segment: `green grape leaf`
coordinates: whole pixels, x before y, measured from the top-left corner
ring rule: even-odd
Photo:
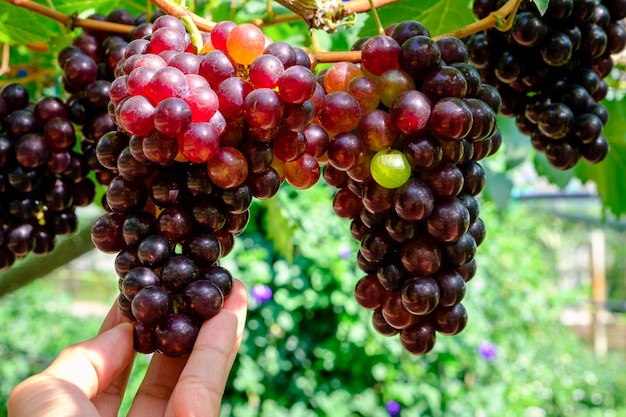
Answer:
[[[609,120],[602,133],[610,143],[610,151],[605,160],[598,164],[590,164],[581,160],[575,170],[576,175],[584,182],[591,181],[595,183],[605,211],[609,211],[618,218],[626,213],[626,196],[624,192],[626,188],[626,129],[626,101],[606,101],[602,103],[607,109],[610,115]]]
[[[307,34],[308,27],[304,21],[290,23],[289,25],[270,25],[263,28],[263,32],[272,39],[279,39],[284,42],[286,42],[293,46],[302,46],[308,43],[310,38]]]
[[[504,210],[511,198],[511,194],[513,187],[513,181],[504,173],[494,171],[485,166],[484,168],[486,176],[486,182],[483,190],[483,194],[486,199],[493,201],[500,210]]]
[[[502,134],[503,140],[505,144],[503,151],[505,161],[506,169],[511,170],[520,165],[528,160],[528,156],[532,153],[532,146],[530,143],[529,138],[521,133],[518,129],[514,118],[498,116],[498,126]]]
[[[551,183],[562,189],[565,188],[570,181],[575,175],[573,170],[559,170],[550,165],[544,153],[536,152],[533,161],[537,174],[546,178]]]
[[[11,44],[27,44],[37,42],[48,42],[52,39],[69,31],[69,29],[65,29],[62,24],[42,15],[18,6],[13,5],[7,2],[0,2],[0,42]],[[95,12],[106,13],[117,8],[122,8],[128,11],[134,16],[147,10],[145,2],[137,0],[130,1],[126,0],[72,0],[68,1],[58,1],[51,5],[46,5],[61,13],[69,15],[79,15],[84,18]],[[51,44],[52,49],[55,49],[55,45]]]
[[[537,7],[541,15],[545,14],[546,11],[548,7],[549,3],[550,0],[533,0],[533,1]]]
[[[432,36],[440,35],[462,27],[476,20],[472,12],[471,5],[471,1],[447,0],[404,0],[393,3],[391,6],[379,8],[378,13],[384,26],[394,23],[410,20],[417,20],[426,26],[429,30]],[[363,28],[359,33],[360,36],[372,36],[378,34],[374,19],[368,19]]]
[[[37,42],[47,42],[50,36],[61,33],[60,25],[52,20],[21,7],[15,6],[7,2],[0,2],[0,42],[10,44],[25,44]]]
[[[231,3],[220,0],[210,0],[206,5],[204,17],[216,22],[224,20],[231,20],[235,18],[231,14]]]
[[[292,263],[294,251],[293,240],[295,231],[293,219],[286,212],[278,197],[275,197],[262,201],[262,205],[266,209],[264,217],[267,238],[273,243],[275,251],[285,257],[288,262]]]
[[[146,3],[138,0],[131,1],[125,0],[66,0],[55,2],[54,9],[64,14],[72,15],[76,14],[83,18],[85,18],[94,13],[102,13],[106,15],[109,12],[115,9],[120,8],[126,10],[131,13],[135,17],[138,13],[147,11]]]

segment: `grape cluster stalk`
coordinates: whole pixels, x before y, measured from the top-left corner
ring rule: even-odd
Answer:
[[[95,197],[95,186],[87,176],[87,156],[74,150],[76,139],[74,127],[69,118],[69,109],[63,101],[55,97],[45,97],[33,103],[26,88],[20,84],[12,83],[4,86],[0,92],[0,193],[2,197],[0,204],[0,271],[9,268],[19,259],[31,253],[44,256],[53,250],[57,236],[68,236],[75,232],[78,224],[75,208],[89,205]]]
[[[357,260],[359,268],[367,274],[356,283],[355,296],[360,305],[372,311],[372,324],[377,331],[386,336],[399,335],[402,344],[409,353],[420,355],[428,352],[435,346],[436,334],[453,335],[463,331],[467,322],[467,312],[462,303],[468,282],[476,272],[475,252],[485,237],[486,231],[475,196],[485,187],[485,173],[478,161],[496,152],[503,141],[495,118],[501,106],[500,96],[495,88],[482,82],[478,71],[468,63],[468,50],[460,39],[449,37],[433,40],[426,27],[416,21],[407,21],[387,28],[384,35],[359,40],[352,48],[361,51],[361,64],[337,63],[317,76],[327,92],[319,119],[321,126],[331,135],[323,175],[329,184],[339,189],[334,198],[333,207],[339,217],[351,220],[351,234],[360,244]]]
[[[551,1],[545,13],[541,15],[533,1],[524,0],[512,22],[512,27],[505,32],[494,29],[472,35],[466,39],[471,61],[479,70],[483,80],[497,87],[503,98],[502,115],[515,118],[520,132],[530,137],[531,143],[536,150],[544,152],[550,164],[558,169],[565,170],[574,167],[581,158],[590,163],[598,163],[606,157],[609,151],[609,143],[601,133],[608,120],[608,112],[600,102],[608,93],[608,84],[603,80],[613,69],[612,55],[620,52],[626,47],[626,28],[623,20],[626,16],[626,0],[569,0]],[[474,0],[473,9],[476,16],[482,18],[498,8],[499,0]]]

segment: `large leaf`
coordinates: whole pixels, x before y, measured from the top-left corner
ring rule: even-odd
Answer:
[[[48,42],[53,38],[69,30],[64,28],[61,24],[49,18],[18,6],[2,1],[0,5],[0,42],[12,44],[27,44],[37,42]],[[64,14],[86,17],[90,14],[97,12],[105,14],[116,8],[122,8],[128,11],[134,16],[147,10],[146,1],[140,0],[70,0],[58,1],[39,1],[44,5]]]
[[[486,199],[494,202],[499,210],[504,210],[510,201],[513,184],[512,180],[506,175],[506,173],[494,171],[485,166],[484,168],[486,176],[486,182],[483,191],[483,195]]]
[[[378,12],[384,26],[408,20],[417,20],[426,26],[429,30],[432,36],[440,35],[462,27],[476,20],[472,12],[471,5],[472,1],[462,0],[403,0],[379,9]],[[378,34],[374,20],[369,18],[365,25],[359,34],[362,36],[371,36]]]
[[[515,119],[498,115],[498,126],[502,134],[504,144],[503,149],[498,155],[502,154],[504,158],[504,166],[506,170],[512,170],[528,160],[529,156],[533,153],[533,149],[528,137],[520,133],[515,122]]]
[[[261,204],[265,207],[266,211],[264,218],[266,229],[266,236],[274,245],[274,250],[285,258],[290,263],[293,259],[293,255],[294,249],[293,245],[294,227],[294,219],[290,217],[285,207],[279,200],[281,195],[262,201]]]
[[[544,153],[536,152],[533,160],[535,169],[538,175],[545,177],[549,182],[561,188],[565,188],[574,176],[574,170],[559,170],[550,165]]]
[[[54,21],[23,8],[12,5],[10,3],[2,1],[0,4],[0,42],[11,44],[27,44],[37,42],[47,42],[51,36],[61,34],[60,26]]]
[[[605,209],[617,217],[626,214],[626,100],[620,101],[609,101],[603,102],[610,114],[610,118],[602,133],[608,139],[611,149],[606,159],[598,164],[591,164],[581,161],[576,168],[575,173],[583,182],[592,181],[597,185],[597,189]]]
[[[125,9],[135,17],[138,13],[147,11],[147,1],[143,0],[65,0],[61,1],[57,0],[53,1],[55,9],[60,12],[71,15],[77,14],[81,17],[86,17],[90,14],[95,13],[99,13],[106,14],[112,10],[119,8]]]

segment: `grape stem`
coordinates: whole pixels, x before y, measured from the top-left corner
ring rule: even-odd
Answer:
[[[368,0],[370,5],[371,11],[376,24],[379,35],[384,35],[385,33],[384,28],[381,21],[374,3],[374,0]]]
[[[434,37],[436,39],[448,36],[452,36],[460,39],[482,31],[494,28],[503,31],[507,31],[511,26],[515,15],[520,5],[523,0],[508,0],[501,8],[491,13],[486,17],[476,22],[450,32]]]
[[[309,54],[312,64],[312,70],[319,64],[325,63],[346,62],[351,62],[355,63],[360,62],[361,58],[361,51],[339,51],[335,52],[312,52]]]
[[[277,0],[275,1],[294,12],[309,25],[310,28],[322,29],[328,32],[333,32],[340,26],[345,25],[346,19],[354,18],[354,13],[346,8],[344,4],[338,0]]]
[[[7,2],[15,6],[21,7],[42,15],[59,22],[71,30],[77,27],[81,27],[86,29],[97,30],[119,33],[129,33],[135,26],[91,19],[82,19],[78,18],[74,15],[69,15],[62,13],[40,4],[30,0],[4,0]]]
[[[9,45],[7,44],[2,44],[2,55],[0,69],[0,76],[4,75],[10,71],[9,60],[10,52]]]
[[[483,19],[450,32],[433,37],[434,40],[449,36],[463,38],[476,33],[492,28],[497,28],[505,32],[510,26],[517,11],[519,6],[523,0],[508,0],[502,7]],[[310,54],[313,69],[317,65],[323,63],[331,63],[343,61],[354,62],[359,62],[361,58],[361,51],[344,51],[342,52],[314,52]],[[355,1],[364,2],[362,0],[353,0]],[[388,0],[385,4],[392,3]],[[381,7],[377,2],[376,7]],[[364,0],[366,3],[370,0]]]
[[[298,3],[298,0],[277,0],[278,3],[291,10],[294,11],[294,14],[285,14],[277,15],[274,13],[268,13],[265,18],[254,19],[251,23],[261,27],[304,20],[310,24],[308,20],[308,16],[303,16],[297,13],[297,11],[292,8],[292,4]],[[350,0],[342,3],[341,6],[351,15],[364,12],[371,10],[370,0]],[[375,8],[379,8],[389,4],[395,3],[401,0],[372,0]],[[310,26],[314,28],[316,26]]]
[[[201,32],[200,31],[194,22],[190,14],[187,14],[180,17],[181,21],[185,27],[186,31],[189,33],[191,42],[193,46],[195,53],[199,54],[202,49],[204,45]]]
[[[60,23],[72,30],[77,27],[94,30],[126,34],[131,32],[134,28],[134,26],[105,21],[78,18],[74,15],[68,15],[57,11],[43,5],[30,0],[3,0],[15,6],[21,7],[47,17]],[[204,31],[211,31],[215,23],[190,12],[186,8],[167,0],[152,0],[150,1],[166,13],[179,17],[190,15],[197,28]]]
[[[209,32],[212,30],[216,23],[209,20],[203,18],[195,13],[191,13],[188,9],[170,0],[149,0],[160,9],[167,14],[172,15],[179,18],[183,16],[187,15],[191,16],[192,22],[196,25],[198,29],[204,31]]]

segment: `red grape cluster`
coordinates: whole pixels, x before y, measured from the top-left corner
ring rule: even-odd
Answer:
[[[91,204],[95,194],[94,183],[87,176],[88,172],[85,155],[73,151],[76,140],[74,127],[68,118],[68,107],[57,97],[43,97],[36,103],[31,103],[28,91],[21,84],[6,84],[0,92],[0,192],[2,196],[0,203],[0,270],[10,267],[17,258],[21,258],[32,252],[38,255],[46,255],[53,249],[56,236],[68,236],[76,230],[77,222],[75,208]]]
[[[272,43],[256,26],[225,21],[216,25],[210,35],[204,34],[203,54],[194,54],[190,38],[180,20],[164,14],[153,22],[151,36],[129,41],[114,68],[115,77],[110,86],[111,114],[119,129],[101,135],[94,152],[100,164],[115,175],[107,185],[105,207],[108,211],[92,227],[92,238],[97,247],[106,252],[118,253],[114,267],[120,278],[119,306],[127,316],[138,322],[135,327],[135,349],[145,353],[157,350],[169,356],[181,356],[191,350],[201,323],[219,312],[232,287],[232,275],[218,263],[232,250],[235,236],[243,232],[249,220],[249,207],[253,197],[264,199],[273,196],[285,179],[296,188],[309,188],[320,178],[318,159],[307,151],[307,129],[316,115],[316,102],[322,102],[324,94],[310,69],[311,63],[306,53],[285,43]]]
[[[467,283],[476,271],[475,253],[485,236],[485,229],[475,197],[485,184],[485,173],[478,161],[496,152],[502,143],[496,116],[502,103],[496,89],[481,82],[479,73],[468,62],[468,52],[463,42],[450,36],[434,41],[425,27],[417,21],[407,21],[388,28],[385,35],[360,40],[354,47],[362,51],[361,66],[340,62],[318,75],[328,94],[319,116],[320,125],[331,134],[323,176],[329,184],[339,189],[334,198],[334,210],[340,218],[351,219],[351,234],[361,244],[356,262],[366,274],[356,285],[355,296],[360,305],[373,311],[372,321],[375,329],[386,336],[398,334],[404,347],[413,354],[424,354],[434,347],[437,332],[448,335],[457,334],[466,327],[467,313],[462,303]]]
[[[504,33],[495,29],[473,35],[467,39],[471,62],[478,68],[483,79],[498,88],[503,98],[502,115],[515,117],[519,130],[530,137],[533,148],[545,153],[550,164],[559,169],[571,169],[581,157],[587,162],[596,163],[604,159],[609,151],[609,144],[601,132],[608,119],[607,109],[599,103],[607,94],[608,86],[604,79],[614,66],[611,55],[622,51],[626,45],[626,31],[623,19],[626,15],[626,0],[562,0],[550,2],[545,15],[541,16],[533,1],[523,1],[510,29]],[[499,8],[498,0],[474,0],[474,12],[480,19]]]

